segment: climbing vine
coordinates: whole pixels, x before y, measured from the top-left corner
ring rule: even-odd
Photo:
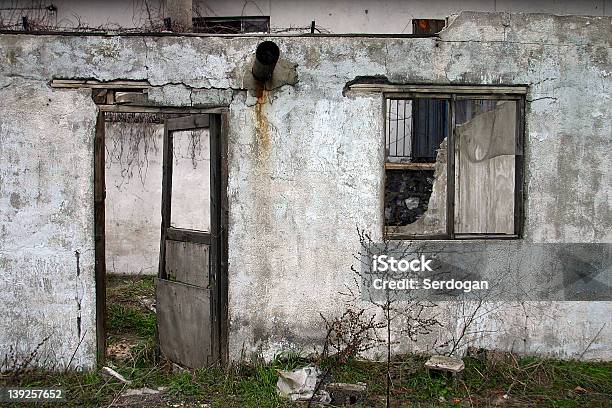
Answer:
[[[106,166],[108,170],[115,165],[120,167],[120,180],[117,187],[130,182],[136,176],[144,187],[151,160],[159,156],[162,143],[163,124],[165,119],[180,116],[175,114],[141,113],[107,113],[105,117],[106,127]],[[191,161],[193,169],[197,168],[199,162],[209,159],[202,156],[202,131],[195,130],[188,133],[187,139],[175,137],[173,153],[175,163],[183,159],[187,159]]]

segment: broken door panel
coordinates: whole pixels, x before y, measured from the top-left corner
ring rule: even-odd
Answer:
[[[517,102],[513,100],[494,100],[462,99],[456,101],[456,122],[455,135],[456,139],[455,160],[455,234],[515,234],[515,157],[517,153]]]
[[[219,268],[218,256],[213,257],[218,248],[220,218],[217,209],[221,191],[210,187],[218,185],[219,170],[214,166],[219,166],[218,142],[214,139],[220,136],[220,121],[216,118],[210,121],[207,115],[195,115],[170,119],[165,122],[162,200],[162,222],[159,277],[157,281],[158,338],[161,351],[173,362],[192,368],[199,368],[213,362],[218,355],[213,347],[218,319],[213,318],[213,307],[218,300],[214,278]],[[211,128],[202,128],[212,123]]]
[[[209,253],[210,246],[207,244],[203,244],[170,240],[166,240],[166,275],[168,280],[181,282],[203,288],[208,287],[209,281]]]
[[[159,346],[162,353],[172,361],[190,368],[196,368],[205,366],[211,363],[211,344],[210,325],[205,322],[210,323],[210,290],[177,282],[173,282],[162,279],[157,279],[156,284],[157,304],[156,304]]]

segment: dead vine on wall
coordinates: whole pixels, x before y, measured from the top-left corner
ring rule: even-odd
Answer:
[[[162,146],[163,124],[165,119],[180,116],[176,114],[130,113],[106,113],[105,117],[106,125],[106,168],[110,169],[115,165],[119,165],[121,181],[117,184],[117,188],[127,184],[136,174],[144,187],[151,159],[156,158],[161,161],[160,155]],[[193,169],[197,168],[199,162],[208,161],[209,157],[202,157],[203,150],[202,131],[197,130],[182,132],[176,132],[173,153],[175,164],[184,159],[190,160]],[[187,133],[187,141],[176,134]]]
[[[105,117],[106,123],[106,166],[108,170],[114,165],[119,165],[121,169],[120,173],[122,182],[117,187],[129,182],[136,173],[144,186],[149,167],[149,154],[158,155],[160,147],[157,140],[158,133],[163,127],[163,117],[157,114],[143,113],[107,113]]]

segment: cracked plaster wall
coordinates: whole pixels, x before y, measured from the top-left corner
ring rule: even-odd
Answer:
[[[92,368],[95,364],[95,305],[93,217],[93,144],[96,108],[88,91],[52,92],[44,82],[15,78],[0,90],[0,274],[0,370],[15,368],[12,363],[3,364],[5,356],[14,357],[19,361],[25,358],[40,344],[34,364],[59,369],[71,363],[72,368]]]
[[[78,78],[147,80],[155,87],[151,92],[159,103],[181,106],[229,103],[229,272],[230,354],[237,359],[242,350],[270,356],[283,347],[301,347],[308,351],[324,335],[319,314],[338,315],[344,309],[338,293],[351,278],[350,266],[359,244],[355,226],[379,233],[382,221],[382,102],[379,94],[341,94],[345,84],[357,76],[384,75],[392,82],[448,84],[528,84],[526,121],[525,168],[525,242],[611,242],[610,183],[610,18],[463,12],[440,34],[440,38],[275,38],[283,58],[297,65],[298,83],[264,93],[257,99],[245,92],[244,72],[260,38],[51,36],[0,35],[0,86],[7,95],[28,91],[30,97],[8,104],[2,99],[2,140],[16,140],[20,124],[26,112],[43,112],[51,125],[53,108],[39,102],[48,95],[59,98],[82,97],[79,91],[51,90],[45,86],[51,78]],[[594,338],[612,311],[608,302],[567,302],[554,304],[529,303],[520,311],[509,306],[478,323],[483,327],[504,328],[474,344],[565,357],[577,356],[594,339],[585,358],[612,358],[610,325]],[[89,126],[95,118],[95,109],[83,102],[71,112],[70,126],[77,139],[92,142],[94,133]],[[35,267],[20,268],[4,263],[3,293],[12,289],[11,282],[19,282],[29,295]],[[16,335],[27,335],[33,347],[35,327],[0,331],[0,343],[5,349]],[[21,304],[2,302],[1,315],[20,315],[35,301],[23,295]],[[454,309],[442,314],[448,326],[437,335],[458,330]],[[40,238],[33,258],[42,259],[53,249]],[[67,261],[55,278],[67,286],[72,267]],[[93,222],[92,200],[78,209],[79,216]],[[425,345],[402,341],[395,350],[425,349]],[[63,227],[82,235],[88,229],[77,223]],[[91,149],[82,149],[83,165],[92,164]],[[75,186],[71,177],[53,180],[54,184]],[[3,186],[0,198],[7,209],[10,193]],[[35,221],[40,229],[55,222],[41,217]],[[93,276],[88,274],[87,292],[93,295]],[[2,246],[13,239],[9,231],[2,234]],[[32,145],[19,150],[25,155],[37,150]],[[68,131],[54,135],[65,144]],[[93,342],[85,344],[91,360]],[[38,212],[37,204],[31,199],[27,205]],[[84,242],[93,248],[92,234]],[[84,312],[93,313],[93,300]],[[70,300],[58,304],[67,309]]]

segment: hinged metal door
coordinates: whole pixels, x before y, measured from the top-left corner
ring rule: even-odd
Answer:
[[[221,213],[220,146],[221,118],[216,114],[201,114],[165,120],[163,155],[162,216],[159,271],[156,283],[158,341],[161,352],[172,361],[190,368],[202,367],[219,361],[218,343],[219,335],[218,279],[220,268],[221,247],[220,234]]]

